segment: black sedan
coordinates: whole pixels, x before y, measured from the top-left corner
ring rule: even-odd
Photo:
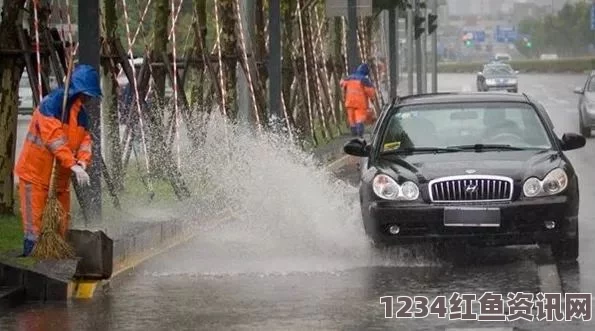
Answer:
[[[477,73],[476,82],[478,91],[493,91],[498,90],[516,93],[518,92],[518,71],[513,70],[509,64],[504,63],[494,62],[484,66],[483,71]]]
[[[344,147],[345,153],[363,158],[359,191],[364,229],[376,245],[411,243],[428,240],[442,242],[447,239],[465,240],[469,244],[502,246],[509,245],[551,244],[553,255],[562,260],[578,258],[579,235],[578,220],[579,203],[578,178],[571,163],[563,152],[584,147],[585,137],[569,132],[559,139],[554,132],[552,124],[543,106],[525,94],[479,93],[444,93],[412,96],[397,100],[383,111],[374,129],[370,143],[359,139],[350,140]]]

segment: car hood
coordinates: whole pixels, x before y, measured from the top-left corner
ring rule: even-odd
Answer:
[[[377,164],[377,168],[381,171],[392,173],[399,176],[422,183],[441,177],[472,174],[481,175],[495,175],[509,177],[516,181],[521,181],[532,176],[542,178],[552,169],[561,165],[563,158],[555,151],[551,150],[543,151],[533,150],[529,151],[510,151],[464,152],[430,154],[396,155],[388,155],[381,158]]]

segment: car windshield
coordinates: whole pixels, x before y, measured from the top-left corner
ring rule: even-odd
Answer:
[[[513,72],[512,67],[505,65],[500,65],[496,66],[487,66],[485,69],[485,73],[491,75],[505,75],[512,74]]]
[[[484,148],[509,150],[514,149],[550,149],[552,145],[544,126],[535,109],[528,104],[518,103],[473,103],[453,104],[449,103],[407,106],[401,107],[390,119],[387,127],[384,132],[381,151],[386,152],[400,151],[405,152],[413,151],[426,152],[449,152],[470,149]]]

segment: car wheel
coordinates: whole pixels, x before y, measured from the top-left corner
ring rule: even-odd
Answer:
[[[578,237],[574,238],[559,241],[551,244],[551,249],[552,253],[556,260],[561,261],[569,261],[571,262],[577,260],[579,253],[579,241]]]
[[[591,128],[589,127],[585,127],[583,122],[581,114],[579,112],[579,128],[580,132],[583,136],[587,138],[591,137]]]
[[[569,262],[576,261],[579,255],[579,233],[578,222],[577,225],[575,236],[571,238],[564,238],[560,240],[551,243],[551,250],[552,254],[556,260],[561,261],[565,261]]]

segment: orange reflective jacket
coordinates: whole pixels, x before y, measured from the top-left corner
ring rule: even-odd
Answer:
[[[361,64],[354,74],[341,81],[341,86],[344,92],[345,100],[345,107],[348,108],[363,109],[367,110],[369,107],[369,101],[374,99],[376,91],[367,76],[369,72],[368,66],[365,64]]]
[[[59,163],[57,182],[57,190],[68,190],[70,185],[71,167],[79,161],[89,165],[91,158],[91,139],[88,129],[89,120],[82,106],[81,97],[75,96],[70,103],[69,111],[63,124],[62,122],[61,99],[64,93],[52,93],[43,100],[40,107],[35,110],[32,117],[20,156],[15,168],[16,175],[26,181],[49,188],[54,156]]]

